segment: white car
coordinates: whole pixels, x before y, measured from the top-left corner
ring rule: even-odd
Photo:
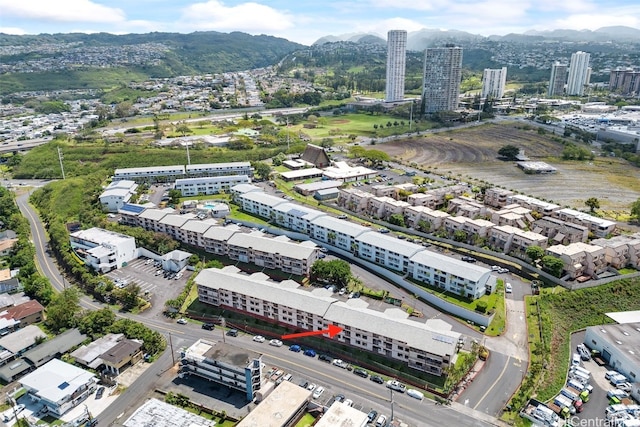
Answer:
[[[348,363],[347,363],[340,359],[334,359],[332,362],[333,365],[346,369],[348,367]]]
[[[253,337],[253,341],[260,343],[266,342],[265,341],[265,337],[260,335],[257,335]]]
[[[311,383],[307,385],[307,390],[311,391],[315,390],[316,386],[316,384],[312,383]]]
[[[415,398],[419,400],[423,400],[424,398],[424,394],[421,392],[417,390],[413,389],[409,389],[408,391],[407,389],[407,395],[411,397]]]
[[[186,319],[185,318],[181,318],[177,320],[177,323],[183,325],[188,323]]]
[[[354,406],[353,405],[353,401],[350,399],[346,399],[344,402],[344,404],[350,407]]]
[[[320,386],[314,390],[313,395],[312,394],[313,399],[317,399],[322,395],[324,391],[324,387]]]
[[[3,420],[4,422],[8,422],[12,420],[15,416],[15,414],[19,414],[21,412],[25,409],[25,405],[23,404],[19,404],[14,407],[16,408],[11,408],[4,412],[3,415]]]
[[[512,293],[512,288],[513,290],[511,283],[506,283],[505,288],[505,292],[508,293]]]
[[[273,346],[280,347],[283,345],[282,341],[281,341],[277,339],[273,339],[269,341],[269,345]]]

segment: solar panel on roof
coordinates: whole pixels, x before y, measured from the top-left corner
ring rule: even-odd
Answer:
[[[146,209],[142,206],[129,204],[125,203],[120,210],[127,211],[134,213],[140,213],[144,211]]]
[[[66,389],[69,385],[70,384],[65,381],[58,385],[58,387],[61,391],[62,390]]]
[[[451,337],[444,336],[440,335],[434,335],[433,338],[434,340],[443,342],[448,344],[452,344],[454,343],[454,339]]]

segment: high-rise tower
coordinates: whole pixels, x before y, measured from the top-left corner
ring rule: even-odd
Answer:
[[[407,32],[404,30],[392,30],[388,32],[387,46],[388,50],[387,54],[386,75],[385,102],[391,102],[404,99],[405,79]]]
[[[572,54],[569,69],[567,84],[567,89],[566,91],[567,95],[575,95],[582,96],[584,92],[584,87],[589,83],[590,69],[589,65],[590,55],[589,53],[579,51]]]
[[[552,66],[551,70],[551,74],[549,82],[549,86],[547,94],[550,98],[551,97],[564,94],[564,87],[567,81],[567,64],[561,64],[556,61]]]
[[[461,80],[462,58],[462,48],[451,45],[441,48],[429,48],[425,50],[425,54],[423,78],[423,94],[422,99],[425,113],[432,113],[442,111],[449,111],[457,109],[459,101],[459,89]]]
[[[504,95],[506,82],[507,68],[503,67],[500,69],[484,69],[482,84],[482,92],[481,97],[485,98],[489,97],[494,98],[502,98]]]

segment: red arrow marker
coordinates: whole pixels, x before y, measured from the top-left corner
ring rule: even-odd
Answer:
[[[343,330],[343,328],[330,324],[327,329],[323,330],[306,332],[290,334],[284,335],[280,338],[284,340],[309,336],[328,334],[330,338],[332,338]]]

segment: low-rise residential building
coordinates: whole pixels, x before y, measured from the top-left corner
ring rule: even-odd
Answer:
[[[11,319],[19,323],[21,327],[22,327],[43,321],[45,308],[36,300],[29,300],[29,301],[7,308],[0,313],[0,318]]]
[[[281,204],[288,203],[285,199],[281,198],[261,192],[250,192],[237,196],[243,210],[251,214],[256,215],[268,219],[275,219],[275,215],[274,208]]]
[[[182,237],[181,228],[189,221],[197,218],[196,214],[190,213],[183,214],[175,213],[170,213],[164,216],[159,221],[155,222],[155,226],[154,231],[166,234],[173,238],[173,239],[183,241]]]
[[[138,427],[151,425],[154,427],[214,427],[218,425],[216,421],[208,419],[176,406],[154,398],[149,398],[122,424],[125,427]]]
[[[287,229],[303,233],[308,235],[310,233],[312,221],[319,217],[325,216],[327,213],[293,203],[287,202],[273,207],[272,214],[274,215],[273,218],[278,225]]]
[[[532,197],[518,194],[512,194],[507,197],[507,204],[517,204],[531,210],[539,213],[545,216],[553,215],[551,214],[560,208],[560,206],[553,203],[546,202]]]
[[[233,200],[235,201],[237,196],[241,194],[244,194],[250,192],[261,192],[265,191],[261,188],[255,185],[251,184],[239,184],[232,187],[231,186],[230,192]]]
[[[398,184],[390,186],[388,185],[375,185],[371,187],[372,192],[375,196],[380,197],[391,197],[398,200],[401,192],[412,193],[416,191],[419,187],[415,184],[408,182],[409,183]]]
[[[466,217],[472,219],[484,216],[487,214],[487,209],[485,205],[467,197],[461,196],[449,200],[447,207],[447,212],[453,215]]]
[[[0,270],[0,293],[14,293],[20,290],[22,286],[18,278],[18,274],[19,270],[10,270],[9,268],[5,268]]]
[[[3,257],[11,254],[15,245],[18,241],[18,239],[16,238],[3,238],[5,239],[0,239],[0,257]]]
[[[565,246],[563,245],[555,245],[547,248],[546,253],[560,258],[564,264],[563,272],[568,279],[578,279],[582,277],[591,278],[597,278],[597,275],[606,270],[605,250],[602,247],[579,242]]]
[[[264,386],[265,381],[262,374],[262,354],[221,342],[200,339],[181,352],[181,366],[180,375],[195,375],[204,379],[245,393],[247,401],[252,401],[255,397],[256,392]]]
[[[100,368],[103,362],[101,355],[113,348],[119,342],[124,339],[124,334],[117,334],[109,333],[102,337],[101,337],[86,345],[81,346],[70,354],[76,363],[91,369],[96,370]]]
[[[355,238],[356,248],[356,255],[360,258],[364,259],[378,265],[382,265],[392,270],[405,273],[408,269],[408,261],[416,252],[424,250],[422,246],[408,242],[405,240],[400,240],[393,236],[370,231],[362,234]]]
[[[126,203],[118,210],[118,214],[120,214],[120,223],[124,225],[135,226],[139,226],[139,221],[138,216],[148,208],[152,206],[155,207],[155,205],[145,206],[145,205]]]
[[[123,266],[137,257],[137,250],[134,238],[123,234],[99,228],[94,227],[92,228],[78,231],[70,234],[70,240],[71,246],[79,257],[83,259],[88,265],[98,272],[105,273]]]
[[[493,226],[489,232],[488,242],[490,246],[507,254],[511,254],[517,256],[521,256],[526,253],[527,248],[531,246],[538,246],[544,249],[547,247],[547,238],[543,235],[534,232],[526,231],[520,229],[509,225]]]
[[[347,221],[341,220],[331,216],[327,215],[316,218],[309,236],[320,241],[350,252],[354,252],[356,247],[356,238],[362,234],[372,230],[367,227]]]
[[[186,176],[185,166],[180,165],[174,165],[170,166],[160,166],[131,168],[124,168],[116,169],[113,177],[113,181],[128,180],[132,180],[138,182],[171,182],[178,178],[182,178]]]
[[[497,187],[493,187],[486,190],[484,200],[485,204],[492,207],[501,208],[507,205],[507,198],[515,194],[512,191]]]
[[[103,362],[106,373],[111,376],[117,376],[126,368],[133,365],[143,358],[142,348],[143,342],[136,340],[131,340],[125,338],[116,343],[115,345],[100,355],[100,358]]]
[[[225,175],[223,176],[215,176],[177,179],[175,182],[175,189],[181,192],[182,197],[190,197],[200,195],[211,195],[226,192],[233,186],[241,184],[247,184],[251,182],[250,178],[246,175]]]
[[[497,225],[508,225],[524,229],[528,227],[535,219],[531,214],[531,210],[516,204],[506,205],[499,210],[491,213],[491,221]]]
[[[230,224],[223,227],[209,227],[202,236],[202,240],[204,243],[203,247],[205,251],[219,255],[225,255],[227,252],[227,241],[235,234],[241,232],[240,228],[234,224]]]
[[[254,171],[249,162],[231,162],[227,163],[199,164],[188,164],[185,169],[186,173],[189,177],[205,177],[228,176],[243,176],[252,177]]]
[[[343,185],[342,181],[336,180],[323,180],[309,183],[298,184],[294,186],[294,189],[301,194],[307,196],[312,195],[318,191],[334,189],[336,190]]]
[[[590,241],[592,245],[596,245],[604,248],[605,252],[605,259],[607,264],[616,269],[620,269],[629,266],[636,268],[638,267],[637,260],[637,252],[636,248],[640,247],[640,239],[636,236],[615,236],[609,239],[601,238]]]
[[[59,417],[71,409],[77,406],[94,392],[97,382],[94,374],[57,359],[53,359],[33,372],[21,378],[20,383],[26,390],[29,398],[46,406],[49,412]]]
[[[189,245],[202,248],[206,247],[204,234],[212,227],[218,227],[218,221],[210,218],[205,220],[193,219],[186,222],[181,228],[181,232],[179,233],[180,241]]]
[[[267,238],[261,231],[251,233],[234,233],[227,241],[227,255],[230,259],[272,269],[278,269],[284,272],[300,276],[309,274],[311,267],[317,258],[319,251],[317,246],[311,240],[297,243],[284,236],[280,236],[273,238]]]
[[[585,226],[597,237],[603,238],[606,237],[615,231],[616,226],[615,222],[593,216],[587,213],[565,208],[557,210],[552,215],[561,220]]]
[[[335,401],[323,415],[315,425],[315,427],[331,427],[342,426],[365,427],[369,422],[367,414],[357,409],[342,401]]]
[[[535,221],[532,225],[532,230],[537,233],[543,234],[550,240],[557,244],[567,245],[573,243],[587,241],[589,232],[588,228],[582,225],[576,224],[551,217],[545,217]]]
[[[118,212],[118,210],[122,208],[125,203],[128,203],[131,198],[136,192],[138,186],[134,181],[128,180],[120,180],[118,181],[114,181],[110,183],[99,197],[100,202],[104,210],[111,213]]]
[[[136,225],[141,227],[147,230],[156,231],[160,232],[164,230],[164,226],[159,223],[165,216],[176,213],[175,209],[166,207],[168,208],[157,209],[159,208],[152,208],[146,209],[140,213],[136,215]]]
[[[366,211],[368,206],[368,200],[373,197],[373,194],[358,189],[350,188],[340,189],[337,202],[337,205],[356,213],[360,213]]]
[[[410,205],[415,206],[422,206],[427,207],[431,209],[436,209],[437,204],[438,206],[439,199],[436,195],[427,193],[416,193],[408,196],[407,201]]]
[[[19,329],[14,332],[4,335],[0,340],[0,366],[4,365],[22,355],[23,353],[36,346],[39,341],[46,339],[46,334],[38,327],[34,325],[29,325]]]
[[[331,292],[325,289],[305,290],[293,281],[273,282],[261,274],[248,275],[239,273],[238,268],[226,267],[222,269],[204,269],[195,279],[198,289],[199,301],[222,307],[286,326],[309,331],[326,329],[330,323],[343,327],[343,331],[334,338],[341,342],[397,360],[401,360],[413,368],[440,375],[454,357],[459,334],[451,331],[451,326],[443,322],[436,322],[437,328],[430,324],[408,318],[408,314],[398,309],[390,309],[384,312],[368,308],[365,301],[353,299],[346,303],[333,298]]]
[[[372,197],[368,199],[367,213],[371,216],[382,219],[388,219],[391,215],[398,214],[402,214],[405,208],[411,206],[407,202],[396,200],[390,197],[383,196],[381,197]]]

